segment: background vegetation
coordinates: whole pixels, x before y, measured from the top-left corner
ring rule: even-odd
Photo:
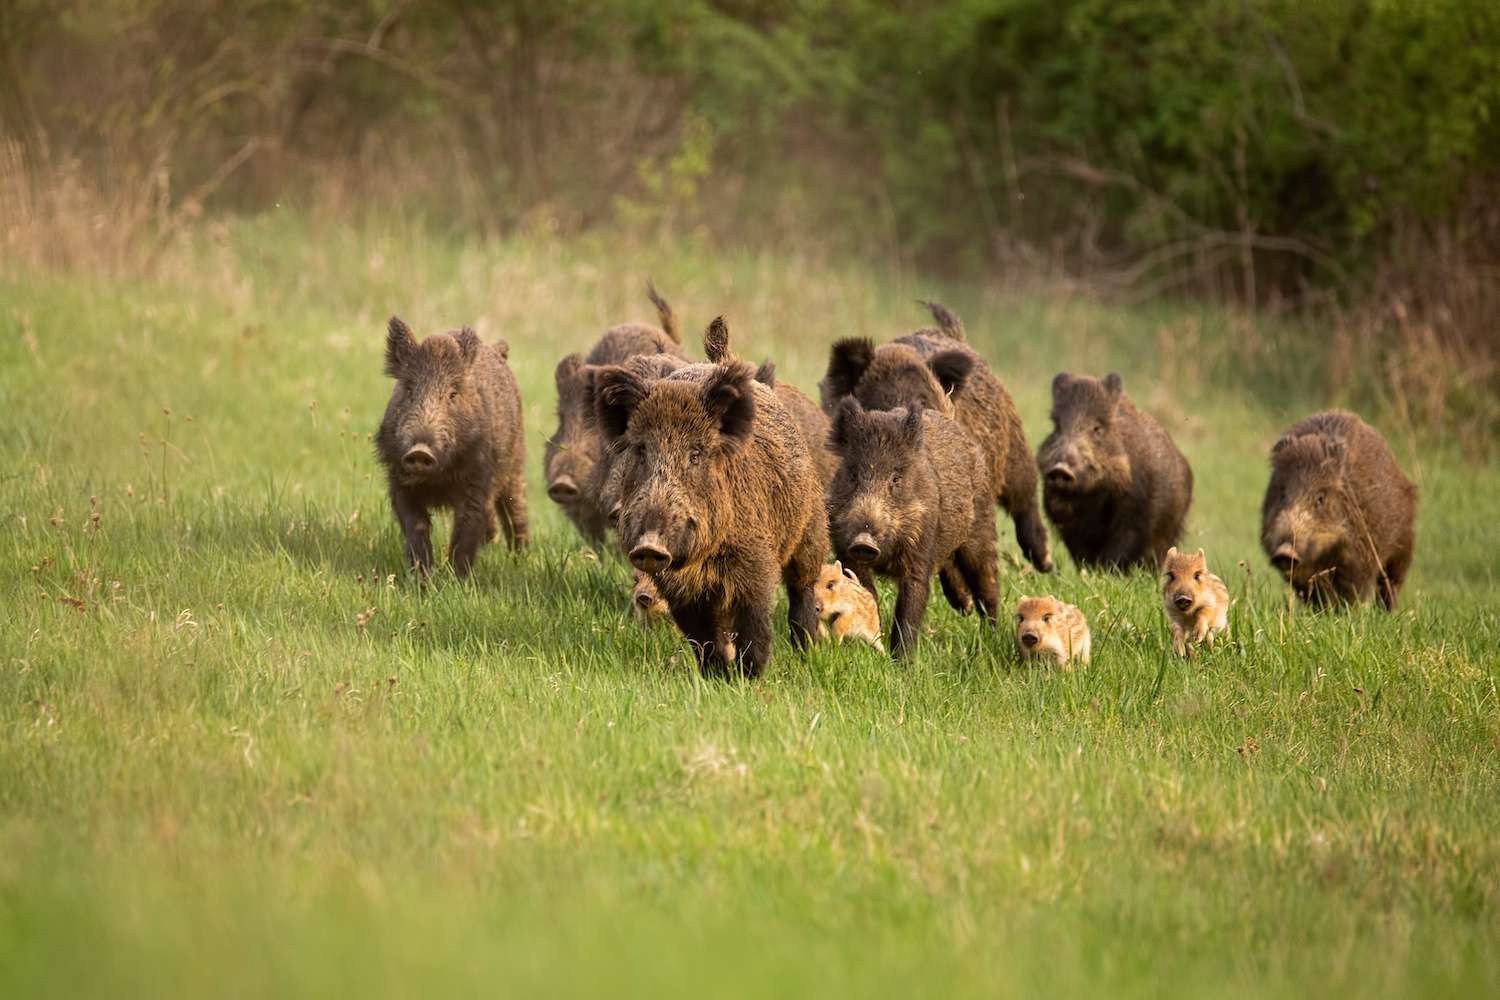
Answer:
[[[765,3],[471,4],[14,0],[0,7],[0,607],[0,995],[544,993],[1191,996],[1500,994],[1500,497],[1494,357],[1494,11],[1481,3]],[[691,334],[723,312],[742,351],[810,391],[835,336],[893,337],[922,323],[917,296],[949,303],[1014,395],[1033,445],[1046,432],[1047,385],[1056,370],[1121,371],[1133,398],[1169,426],[1198,476],[1187,544],[1203,545],[1235,595],[1230,644],[1186,663],[1173,659],[1151,576],[1034,575],[1005,543],[1003,597],[1049,590],[1084,607],[1096,630],[1094,665],[1071,675],[1019,669],[1007,639],[935,603],[920,656],[904,667],[862,648],[788,649],[757,684],[702,683],[669,629],[643,634],[626,618],[624,561],[583,548],[539,488],[554,361],[617,321],[650,318],[645,277],[667,292]],[[383,324],[396,311],[424,333],[464,323],[508,340],[525,401],[535,545],[519,557],[487,548],[472,580],[418,588],[406,576],[368,441],[389,389],[379,370]],[[1421,491],[1417,560],[1400,610],[1317,615],[1292,606],[1256,544],[1268,446],[1299,415],[1354,404],[1384,432]]]

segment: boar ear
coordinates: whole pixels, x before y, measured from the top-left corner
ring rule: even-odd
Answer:
[[[569,391],[572,381],[583,366],[583,359],[581,354],[575,352],[566,356],[559,361],[555,369],[554,375],[555,385],[559,396],[563,396]]]
[[[830,352],[830,358],[823,384],[825,406],[853,393],[873,359],[875,349],[872,341],[867,338],[847,338],[836,341]]]
[[[1123,393],[1123,381],[1121,376],[1117,373],[1110,372],[1103,381],[1103,386],[1110,397],[1117,399]]]
[[[924,407],[920,401],[914,401],[906,407],[901,426],[902,436],[914,446],[919,446],[921,442],[923,433],[923,419]]]
[[[836,559],[832,565],[836,572],[841,575],[844,571],[841,560]]]
[[[776,367],[774,361],[766,360],[757,368],[754,376],[755,380],[770,388],[774,388],[776,383]]]
[[[720,434],[737,443],[749,437],[755,416],[755,401],[751,368],[741,361],[719,366],[708,378],[701,391],[701,397],[705,406],[711,414],[718,418]]]
[[[612,441],[625,435],[631,417],[649,391],[649,386],[639,375],[621,366],[604,366],[599,369],[592,379],[595,417],[608,439]]]
[[[1206,554],[1204,548],[1200,547],[1196,555],[1197,559],[1206,563]]]
[[[935,355],[926,362],[945,393],[951,398],[956,398],[964,387],[974,367],[974,361],[972,356],[962,350],[948,350]]]
[[[1176,557],[1179,553],[1176,547],[1172,545],[1167,552],[1163,560],[1163,563],[1170,561]]]
[[[842,398],[834,414],[830,429],[829,446],[836,451],[841,451],[849,445],[855,424],[864,412],[858,400],[851,395],[847,395]]]
[[[719,316],[711,322],[704,336],[704,345],[705,357],[710,363],[719,364],[726,363],[731,360],[729,341],[729,332],[723,317]]]
[[[1070,373],[1064,372],[1060,372],[1055,375],[1051,385],[1052,393],[1054,401],[1058,400],[1059,398],[1073,382],[1074,378]]]
[[[508,361],[509,351],[509,346],[508,341],[504,339],[500,339],[492,344],[493,349],[497,352],[501,360]]]
[[[473,329],[466,326],[455,336],[459,346],[466,366],[472,365],[478,356],[482,343]]]
[[[405,365],[417,348],[415,337],[409,327],[398,316],[393,316],[389,319],[386,346],[384,372],[389,377],[398,378]]]

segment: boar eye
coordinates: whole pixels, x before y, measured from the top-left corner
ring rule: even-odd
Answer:
[[[1052,619],[1052,616],[1049,612],[1048,614],[1044,614],[1043,619],[1043,623],[1050,623]]]
[[[688,465],[697,465],[701,459],[702,455],[702,450],[699,448],[692,448],[688,454]]]
[[[902,480],[902,476],[898,473],[892,475],[890,479],[890,484],[892,487],[899,486]]]
[[[1194,572],[1194,581],[1201,581],[1201,576],[1202,576],[1201,572]]]
[[[1095,424],[1092,430],[1093,437],[1100,437],[1103,435],[1104,429],[1102,424]]]
[[[1171,572],[1166,572],[1166,582],[1170,583],[1175,581],[1175,573]]]
[[[456,400],[460,394],[461,390],[461,385],[455,384],[450,388],[449,397],[450,401]]]
[[[644,458],[646,454],[646,448],[644,443],[638,443],[633,446],[633,451],[636,457],[640,458]]]
[[[1319,492],[1316,496],[1315,501],[1315,505],[1319,507],[1323,507],[1325,500],[1325,493]]]
[[[1024,621],[1024,617],[1022,614],[1017,614],[1015,617],[1018,624]]]

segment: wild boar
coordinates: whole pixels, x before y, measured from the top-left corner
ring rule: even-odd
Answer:
[[[1173,639],[1173,650],[1180,656],[1185,656],[1190,643],[1206,643],[1211,647],[1215,637],[1227,630],[1227,614],[1230,601],[1228,590],[1222,579],[1207,569],[1205,551],[1201,548],[1195,553],[1181,552],[1174,546],[1168,550],[1162,565],[1162,584],[1163,604]]]
[[[1271,455],[1271,476],[1262,506],[1262,547],[1300,598],[1320,606],[1367,601],[1374,592],[1388,611],[1394,609],[1414,555],[1417,489],[1403,473],[1382,436],[1352,412],[1330,411],[1313,415],[1292,426],[1274,445]]]
[[[595,470],[603,457],[604,441],[593,424],[588,406],[591,382],[601,366],[619,364],[634,356],[664,355],[686,361],[671,308],[649,283],[646,292],[659,313],[661,328],[629,322],[609,329],[586,354],[571,354],[561,360],[555,370],[558,428],[545,444],[544,469],[549,499],[558,504],[584,537],[593,543],[605,539],[607,516],[590,484],[602,480]]]
[[[1046,659],[1068,671],[1075,660],[1087,666],[1091,655],[1091,633],[1084,615],[1078,608],[1049,595],[1041,597],[1022,596],[1017,604],[1015,636],[1018,653],[1023,661]]]
[[[830,533],[837,557],[852,568],[866,588],[874,592],[872,572],[896,579],[899,591],[889,640],[893,654],[904,657],[915,645],[925,613],[932,575],[949,562],[986,617],[993,619],[998,605],[995,520],[984,454],[965,429],[949,417],[916,404],[890,411],[868,411],[854,398],[844,398],[835,414],[831,442],[841,461],[828,494]]]
[[[610,366],[597,373],[595,390],[596,420],[613,453],[627,460],[620,470],[618,535],[634,567],[650,574],[704,669],[758,676],[770,661],[772,640],[770,617],[778,578],[788,591],[791,641],[799,647],[808,642],[817,625],[812,589],[827,551],[827,520],[812,458],[794,422],[771,389],[755,381],[750,366],[739,362],[721,365],[690,365],[654,380],[626,366]]]
[[[1045,510],[1073,558],[1083,566],[1124,571],[1137,564],[1157,568],[1168,548],[1178,542],[1192,497],[1193,477],[1190,465],[1158,421],[1137,409],[1123,390],[1122,377],[1111,372],[1104,380],[1061,372],[1053,379],[1052,431],[1038,451],[1037,464],[1044,478],[1043,497]]]
[[[1037,481],[1030,448],[1013,401],[984,360],[966,344],[962,324],[950,311],[935,303],[926,303],[939,326],[922,329],[877,348],[869,338],[850,338],[837,341],[831,351],[828,369],[820,385],[823,409],[831,415],[842,399],[852,395],[867,410],[887,410],[918,403],[929,409],[956,419],[982,450],[986,461],[987,483],[992,503],[998,503],[1014,521],[1016,538],[1022,552],[1038,571],[1049,572],[1052,566],[1047,533],[1037,506]],[[955,607],[966,611],[969,599],[957,575],[944,572],[944,590]]]
[[[508,347],[503,343],[485,346],[471,329],[431,336],[418,343],[409,327],[396,316],[389,319],[384,372],[396,381],[375,441],[376,455],[386,468],[391,506],[404,535],[406,560],[425,575],[432,569],[431,508],[452,508],[454,521],[450,547],[453,570],[460,577],[468,574],[479,546],[495,536],[497,514],[511,548],[520,548],[527,540],[522,412],[518,385],[507,363]]]

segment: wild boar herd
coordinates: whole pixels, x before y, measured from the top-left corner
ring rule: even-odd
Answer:
[[[555,367],[558,425],[545,448],[546,492],[590,544],[615,536],[636,571],[630,604],[642,621],[670,617],[708,672],[759,675],[771,658],[776,587],[787,591],[789,639],[798,648],[823,635],[881,643],[874,576],[892,579],[897,595],[889,635],[891,653],[906,656],[918,641],[934,575],[953,608],[998,623],[1001,609],[995,505],[1010,515],[1021,554],[1042,574],[1053,568],[1043,510],[1077,565],[1108,572],[1146,566],[1159,573],[1164,612],[1177,653],[1225,633],[1230,597],[1203,554],[1177,551],[1193,491],[1193,471],[1165,428],[1131,402],[1121,378],[1059,373],[1052,382],[1052,431],[1033,454],[1011,397],[947,308],[926,302],[935,324],[881,345],[859,337],[834,342],[817,403],[777,376],[773,363],[750,364],[735,355],[722,317],[705,333],[705,362],[687,357],[671,306],[648,285],[660,325],[629,323],[608,329],[586,353],[565,356]],[[512,549],[527,543],[521,401],[504,342],[485,346],[470,328],[417,340],[400,318],[390,319],[384,370],[396,382],[375,441],[409,564],[425,576],[432,570],[431,511],[452,510],[451,563],[457,576],[468,574],[479,546],[502,529]],[[1331,410],[1299,421],[1274,444],[1262,515],[1262,546],[1299,598],[1319,607],[1370,599],[1393,609],[1413,555],[1416,491],[1377,432],[1352,413]],[[1020,597],[1013,633],[1020,658],[1087,664],[1092,649],[1088,624],[1079,609],[1050,596]]]

